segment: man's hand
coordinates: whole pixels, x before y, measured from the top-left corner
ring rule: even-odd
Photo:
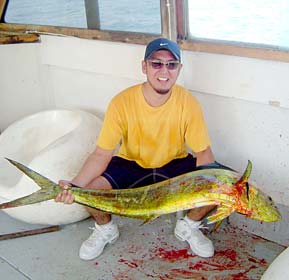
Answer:
[[[59,184],[62,187],[63,191],[56,196],[55,201],[56,202],[61,202],[65,204],[72,204],[74,201],[74,197],[70,189],[69,188],[71,185],[71,181],[61,180],[60,179]]]

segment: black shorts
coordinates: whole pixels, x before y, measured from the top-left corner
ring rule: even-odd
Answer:
[[[175,159],[170,162],[159,168],[144,168],[140,166],[134,161],[127,160],[123,158],[116,156],[113,157],[106,170],[102,175],[104,177],[109,181],[113,189],[119,189],[132,188],[144,186],[159,182],[188,172],[196,170],[196,159],[189,153],[188,156],[184,158]]]

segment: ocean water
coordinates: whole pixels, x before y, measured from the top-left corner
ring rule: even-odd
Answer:
[[[22,23],[28,23],[40,25],[48,25],[87,28],[85,6],[84,0],[10,0],[5,18],[5,22]],[[140,1],[128,0],[99,0],[99,10],[101,29],[106,30],[119,30],[137,32],[142,32],[156,34],[161,34],[160,4],[158,0],[144,0]]]
[[[289,0],[189,0],[190,29],[195,37],[228,40],[261,44],[274,45],[284,47],[289,47]]]
[[[210,39],[217,39],[261,44],[278,46],[288,48],[289,46],[289,0],[189,0],[188,13],[189,11],[189,28],[192,37]],[[5,22],[24,23],[43,25],[67,26],[74,27],[87,28],[85,8],[84,0],[10,0],[7,12],[5,18]],[[130,0],[98,0],[99,4],[101,29],[106,30],[118,30],[149,33],[156,34],[161,34],[161,28],[160,7],[159,0],[144,0],[140,1]]]

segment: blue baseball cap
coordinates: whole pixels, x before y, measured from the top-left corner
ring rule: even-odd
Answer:
[[[151,57],[152,54],[157,51],[162,50],[167,50],[171,52],[178,61],[181,61],[180,49],[177,43],[172,41],[165,38],[159,38],[152,41],[147,45],[145,53],[144,60],[146,60]]]

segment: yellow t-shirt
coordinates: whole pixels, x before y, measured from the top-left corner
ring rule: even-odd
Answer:
[[[142,85],[138,84],[123,91],[114,97],[109,104],[105,117],[102,129],[97,141],[97,145],[103,149],[112,150],[116,148],[119,143],[121,144],[117,155],[123,158],[136,161],[139,165],[145,168],[155,168],[160,167],[174,159],[187,156],[186,145],[194,152],[199,152],[204,150],[210,145],[210,141],[200,105],[193,95],[184,88],[178,85],[173,86],[171,95],[165,104],[158,107],[152,107],[146,102],[142,92]]]

